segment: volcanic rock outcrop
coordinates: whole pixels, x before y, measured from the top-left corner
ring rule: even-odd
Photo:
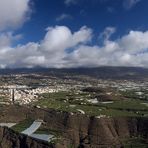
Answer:
[[[40,119],[44,120],[44,125],[47,129],[51,129],[60,133],[60,139],[55,144],[51,144],[38,140],[31,138],[21,134],[15,132],[10,129],[6,128],[0,128],[0,134],[1,148],[41,148],[47,147],[64,148],[70,147],[75,148],[81,147],[79,148],[111,148],[115,147],[116,148],[120,148],[123,146],[122,139],[127,139],[133,137],[141,137],[148,142],[148,118],[125,117],[115,118],[112,117],[108,118],[90,117],[86,115],[78,114],[73,114],[65,112],[58,111],[46,109],[19,107],[15,108],[15,106],[7,107],[0,117],[0,122],[6,121],[6,117],[12,122],[22,120],[28,118],[36,119]],[[9,113],[10,110],[14,112],[10,114]],[[16,113],[20,114],[16,117]]]

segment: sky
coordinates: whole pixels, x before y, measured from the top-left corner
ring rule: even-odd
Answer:
[[[20,68],[24,67],[29,68],[37,67],[56,68],[90,67],[109,66],[135,66],[148,68],[148,0],[12,0],[0,0],[0,68]]]

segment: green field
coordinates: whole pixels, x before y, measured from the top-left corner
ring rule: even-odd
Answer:
[[[142,90],[141,88],[140,92],[143,94],[139,95],[138,95],[136,90],[132,90],[120,91],[120,93],[124,96],[128,98],[134,99],[147,100],[148,102],[148,90]]]
[[[105,104],[101,103],[93,104],[87,101],[92,98],[94,94],[89,95],[88,93],[80,92],[82,93],[66,92],[59,92],[57,93],[49,93],[43,94],[40,96],[41,98],[40,100],[34,103],[34,105],[39,106],[45,108],[49,108],[57,110],[65,111],[69,112],[78,113],[80,112],[77,110],[81,110],[85,112],[85,114],[87,114],[91,116],[96,116],[103,115],[116,117],[117,116],[131,116],[129,117],[138,116],[148,116],[148,106],[141,103],[148,103],[148,101],[144,101],[139,99],[129,99],[113,101],[113,103]]]

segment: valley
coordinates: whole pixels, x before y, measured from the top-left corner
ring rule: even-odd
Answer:
[[[22,138],[27,147],[42,147],[65,148],[69,147],[74,148],[80,147],[115,148],[129,147],[146,148],[148,145],[147,141],[148,135],[148,130],[147,126],[148,122],[148,84],[146,78],[144,80],[140,78],[138,80],[133,77],[129,79],[111,79],[97,78],[85,73],[82,76],[81,74],[73,75],[72,73],[66,72],[60,74],[55,71],[54,72],[49,70],[48,72],[35,72],[27,73],[18,72],[10,76],[9,74],[1,75],[1,84],[0,88],[1,92],[0,108],[1,112],[0,119],[0,138],[2,147],[4,147],[4,143],[8,143],[9,147],[13,147],[13,145],[20,147],[22,140],[19,140]]]

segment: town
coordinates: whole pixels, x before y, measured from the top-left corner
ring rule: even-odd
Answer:
[[[12,76],[6,75],[1,75],[0,78],[1,79],[0,86],[0,104],[10,104],[14,103],[22,105],[25,104],[29,104],[38,100],[41,94],[50,93],[62,92],[66,92],[73,91],[78,92],[84,88],[90,87],[107,88],[111,88],[119,92],[126,93],[137,96],[137,98],[142,98],[140,99],[148,100],[148,83],[147,81],[135,80],[115,80],[107,79],[109,80],[100,79],[96,79],[92,77],[86,76],[79,76],[81,75],[73,76],[65,76],[65,78],[62,78],[42,75],[34,74],[18,74],[14,75],[10,75]]]
[[[99,128],[108,128],[108,126],[114,127],[112,121],[115,120],[119,120],[117,124],[124,121],[128,130],[128,120],[132,120],[129,122],[135,126],[139,126],[139,122],[133,123],[133,120],[137,120],[142,119],[142,129],[145,129],[146,121],[144,119],[148,117],[148,82],[145,77],[144,79],[134,79],[133,77],[123,78],[98,77],[87,74],[75,74],[67,72],[61,73],[52,70],[49,75],[49,72],[18,72],[10,75],[9,73],[0,75],[0,103],[1,109],[0,124],[0,128],[7,130],[11,130],[15,133],[18,133],[18,136],[27,136],[39,144],[42,140],[43,145],[49,147],[53,147],[60,144],[62,148],[63,141],[67,141],[66,148],[68,144],[72,146],[75,140],[71,133],[76,134],[74,129],[75,125],[79,127],[77,133],[81,133],[82,130],[81,123],[88,126],[94,121],[94,127]],[[141,146],[141,139],[143,140],[142,144],[147,145],[144,137],[137,138],[135,135],[132,139],[129,137],[130,133],[127,135],[122,133],[123,139],[119,138],[113,140],[112,137],[109,143],[121,146],[126,145],[127,141],[129,145],[133,144],[136,139]],[[104,129],[103,131],[105,135],[111,132],[110,128],[107,133]],[[100,122],[105,122],[100,126],[95,125],[96,123],[100,124]],[[75,145],[79,145],[79,140],[74,144]],[[72,119],[76,119],[74,123]],[[95,137],[95,133],[93,133],[93,137]],[[104,146],[108,147],[108,143]],[[84,121],[89,121],[84,124]],[[73,125],[71,128],[69,124]],[[121,126],[117,125],[116,128]],[[101,139],[105,141],[105,138]],[[117,144],[114,143],[116,140]],[[18,141],[18,143],[23,140]],[[111,123],[111,125],[107,124]],[[79,132],[79,128],[81,128]],[[71,123],[64,123],[69,122]]]

